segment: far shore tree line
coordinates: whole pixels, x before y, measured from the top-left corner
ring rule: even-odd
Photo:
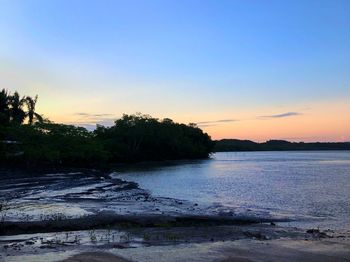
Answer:
[[[44,165],[55,166],[104,167],[112,164],[148,161],[207,158],[212,151],[214,145],[209,135],[193,124],[186,125],[174,122],[170,119],[159,120],[148,115],[139,114],[131,115],[124,115],[115,121],[114,126],[108,127],[98,125],[94,131],[89,131],[83,127],[54,123],[45,118],[35,111],[38,97],[20,96],[18,92],[10,93],[4,89],[0,93],[0,163],[5,164],[32,166]]]
[[[329,150],[350,150],[350,142],[311,142],[307,143],[303,142],[291,142],[283,140],[270,140],[265,142],[259,143],[248,140],[228,139],[223,139],[215,142],[214,151],[219,152],[227,152],[252,151],[306,151]]]

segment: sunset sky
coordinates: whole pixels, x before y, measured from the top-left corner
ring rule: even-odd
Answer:
[[[141,1],[39,0],[0,0],[0,89],[5,88],[12,92],[16,90],[25,95],[39,95],[37,111],[56,122],[70,123],[85,126],[91,129],[96,123],[109,125],[124,113],[141,112],[159,118],[169,117],[178,122],[195,122],[215,139],[224,138],[250,139],[257,141],[272,139],[285,139],[293,141],[350,141],[350,1],[324,0],[263,1],[183,0]]]

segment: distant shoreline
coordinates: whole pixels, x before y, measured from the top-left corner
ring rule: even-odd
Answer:
[[[267,150],[260,149],[262,150],[257,149],[255,150],[235,150],[215,151],[211,153],[229,152],[307,152],[324,151],[350,151],[350,149],[265,149]],[[202,159],[197,159],[200,160],[204,160]],[[179,160],[175,160],[173,161],[177,161]],[[194,160],[196,160],[195,158]],[[180,159],[179,161],[181,161]]]
[[[346,150],[350,150],[350,142],[313,142],[309,143],[301,142],[291,142],[283,140],[271,140],[261,143],[254,142],[249,140],[227,139],[223,139],[214,141],[215,144],[213,152],[239,152],[262,151],[315,151]]]

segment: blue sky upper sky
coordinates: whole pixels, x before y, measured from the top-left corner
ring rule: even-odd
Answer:
[[[39,94],[39,108],[44,114],[57,121],[80,123],[87,122],[81,113],[94,115],[94,121],[107,122],[123,113],[133,113],[139,111],[158,117],[169,117],[182,122],[217,122],[204,128],[215,137],[235,137],[259,140],[278,137],[285,139],[293,135],[285,131],[287,125],[303,126],[308,115],[314,119],[320,119],[332,113],[338,120],[333,124],[334,119],[320,123],[327,131],[313,134],[306,129],[297,136],[301,140],[336,140],[349,139],[350,127],[343,122],[349,120],[350,82],[350,1],[329,0],[309,1],[110,1],[82,1],[0,0],[0,87],[28,94]],[[250,131],[253,125],[261,127],[263,135]],[[265,118],[262,123],[261,116],[282,115],[286,117]],[[278,126],[281,133],[268,132]],[[283,120],[289,117],[295,119],[292,124]],[[251,121],[247,126],[237,123],[242,121]],[[331,122],[335,130],[327,130]],[[220,121],[234,118],[239,121]]]

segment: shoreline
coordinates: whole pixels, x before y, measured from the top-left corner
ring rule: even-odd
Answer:
[[[80,261],[97,262],[105,262],[109,261],[122,262],[134,261],[147,262],[157,261],[162,262],[170,262],[189,261],[198,262],[202,261],[213,262],[219,261],[224,262],[247,262],[260,261],[264,262],[273,261],[298,262],[297,261],[317,262],[350,261],[350,244],[343,241],[323,241],[287,240],[282,240],[261,241],[253,240],[239,240],[235,241],[180,245],[161,248],[154,247],[148,248],[141,248],[138,250],[117,250],[99,251],[79,253],[60,261],[63,262],[76,262]]]
[[[122,230],[110,229],[91,231],[82,231],[30,234],[4,237],[0,237],[0,261],[64,261],[68,262],[83,261],[138,261],[142,262],[157,261],[254,261],[319,261],[350,261],[350,231],[344,232],[322,232],[315,229],[306,231],[301,229],[259,224],[254,225],[185,227],[138,227],[126,228]]]
[[[159,215],[155,214],[135,215],[119,215],[113,212],[102,212],[97,214],[84,216],[85,217],[60,220],[22,221],[6,221],[0,222],[0,235],[16,235],[24,233],[48,233],[58,231],[70,231],[96,229],[108,227],[117,227],[121,228],[130,227],[154,227],[166,225],[168,227],[194,226],[192,225],[203,226],[238,225],[273,224],[280,222],[289,222],[293,221],[288,219],[266,218],[262,218],[250,216],[240,216],[204,215]]]
[[[109,172],[112,172],[116,169],[124,170],[133,169],[152,167],[160,167],[173,166],[180,165],[186,163],[191,163],[197,161],[201,161],[210,160],[212,155],[218,153],[239,153],[260,152],[264,153],[269,152],[312,152],[310,153],[319,152],[327,152],[331,151],[338,152],[350,151],[350,147],[345,149],[274,149],[276,150],[270,149],[238,150],[240,149],[232,150],[224,150],[214,151],[210,153],[208,157],[190,158],[169,159],[161,160],[142,160],[134,162],[129,162],[111,163],[102,167],[94,168],[90,166],[51,165],[51,164],[40,163],[39,165],[26,165],[15,163],[1,162],[0,172],[12,171],[18,174],[25,172],[32,174],[30,175],[39,174],[44,174],[48,172],[63,172],[75,170],[75,172],[84,172],[88,173],[105,174]],[[350,142],[345,142],[346,144],[350,144]]]

